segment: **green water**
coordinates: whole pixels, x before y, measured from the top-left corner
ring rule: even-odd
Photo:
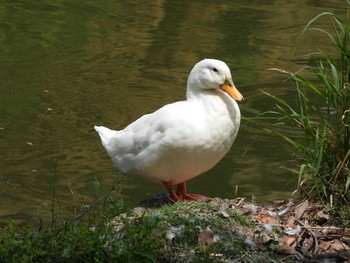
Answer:
[[[310,61],[304,55],[328,44],[325,39],[316,34],[311,34],[300,41],[292,58],[292,52],[297,42],[296,34],[314,16],[323,11],[330,11],[342,15],[346,13],[344,0],[321,1],[141,1],[93,1],[63,0],[59,1],[3,0],[0,5],[0,222],[5,222],[9,216],[20,222],[31,222],[35,217],[50,221],[53,191],[63,218],[72,216],[80,207],[97,198],[96,182],[107,189],[118,176],[92,127],[96,124],[119,130],[143,114],[152,112],[164,104],[185,98],[186,79],[193,65],[203,58],[215,58],[223,60],[230,66],[235,84],[246,99],[240,106],[243,117],[242,126],[234,146],[228,154],[214,169],[188,182],[188,191],[226,198],[255,196],[258,203],[275,199],[288,198],[295,187],[296,178],[285,168],[290,157],[278,138],[262,132],[263,126],[248,120],[260,112],[273,109],[273,104],[259,90],[263,90],[292,99],[295,95],[292,84],[285,81],[287,76],[266,69],[276,67],[296,71]],[[143,181],[124,179],[121,186],[121,194],[127,204],[132,205],[158,192],[164,191],[163,187]],[[320,21],[328,26],[328,19]]]

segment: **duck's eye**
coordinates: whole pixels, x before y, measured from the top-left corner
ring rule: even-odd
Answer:
[[[218,72],[218,69],[217,68],[213,68],[212,69],[214,72]]]

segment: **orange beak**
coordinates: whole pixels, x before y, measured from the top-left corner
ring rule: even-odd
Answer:
[[[234,99],[237,101],[241,101],[245,99],[244,98],[242,95],[234,85],[231,79],[227,79],[224,84],[220,85],[220,88],[227,93]]]

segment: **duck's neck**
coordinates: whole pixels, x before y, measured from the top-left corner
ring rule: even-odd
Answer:
[[[187,100],[193,100],[202,101],[205,103],[210,103],[210,102],[214,103],[218,103],[218,100],[224,102],[226,105],[231,106],[236,103],[227,93],[223,92],[220,91],[222,90],[208,89],[189,89],[188,87],[186,94]]]
[[[205,97],[214,95],[215,94],[213,90],[198,89],[194,90],[194,89],[187,88],[186,95],[187,100],[197,99],[197,100]]]
[[[240,111],[237,102],[226,93],[222,91],[213,89],[206,89],[208,90],[202,89],[198,90],[188,89],[186,95],[188,101],[195,101],[199,102],[204,105],[207,110],[213,110],[219,112],[223,111],[227,112],[230,116],[231,120],[235,123],[235,125],[239,126],[240,120]]]

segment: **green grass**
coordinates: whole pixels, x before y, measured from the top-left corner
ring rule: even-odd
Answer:
[[[287,100],[269,93],[263,92],[275,101],[277,110],[272,112],[278,117],[275,128],[269,130],[284,138],[292,148],[297,162],[297,167],[295,171],[298,175],[298,189],[302,198],[309,198],[321,203],[328,204],[332,207],[344,209],[345,215],[349,217],[349,212],[348,208],[350,204],[349,194],[350,176],[349,164],[350,150],[350,88],[349,80],[350,76],[349,23],[349,16],[346,21],[332,13],[326,12],[320,14],[308,22],[302,31],[300,37],[312,30],[317,31],[327,36],[336,54],[332,56],[320,50],[311,56],[316,65],[313,71],[314,77],[307,77],[300,72],[294,73],[281,70],[281,72],[290,74],[290,78],[295,85],[296,89],[297,106],[293,105]],[[333,29],[332,33],[312,25],[322,17],[329,17]],[[292,126],[293,134],[284,130],[278,129],[281,125],[285,127]],[[350,5],[350,1],[347,1],[348,9]]]
[[[148,221],[147,224],[143,222],[129,226],[126,230],[122,239],[116,234],[112,225],[100,225],[92,228],[89,224],[80,224],[65,223],[51,228],[47,228],[40,231],[34,231],[31,229],[26,229],[23,233],[19,234],[18,228],[17,230],[11,222],[3,231],[1,240],[0,255],[0,262],[114,262],[156,262],[159,253],[158,251],[164,247],[164,243],[160,238],[150,235],[150,230],[156,223]]]
[[[270,262],[274,259],[283,259],[272,251],[264,250],[254,251],[244,242],[246,231],[254,232],[257,226],[246,217],[233,208],[225,208],[226,216],[220,216],[221,209],[219,205],[202,202],[195,202],[191,203],[178,203],[171,205],[166,205],[158,209],[145,209],[140,212],[127,210],[114,218],[107,219],[97,224],[89,220],[78,220],[57,224],[57,223],[45,228],[34,229],[29,227],[24,229],[17,228],[11,220],[8,225],[0,230],[0,262],[223,262],[223,260],[229,260],[237,262]],[[204,248],[198,243],[199,235],[205,227],[210,227],[216,240],[212,245]],[[174,234],[169,236],[169,232]]]

